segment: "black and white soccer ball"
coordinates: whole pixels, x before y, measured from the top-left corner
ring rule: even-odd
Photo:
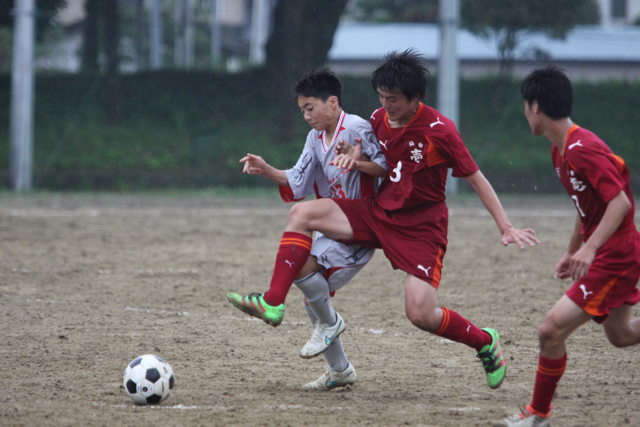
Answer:
[[[172,369],[168,363],[160,357],[151,354],[147,354],[136,358],[128,365],[124,373],[123,381],[125,390],[135,403],[142,405],[153,404],[157,404],[168,398],[172,391],[174,386],[174,375]]]

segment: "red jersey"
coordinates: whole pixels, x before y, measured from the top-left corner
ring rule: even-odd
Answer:
[[[452,168],[454,177],[467,177],[479,170],[463,142],[453,122],[432,108],[420,103],[416,116],[407,126],[399,128],[389,128],[386,111],[382,108],[375,111],[371,117],[372,127],[387,161],[389,176],[382,184],[376,196],[379,206],[388,211],[392,211],[437,202],[445,201],[445,190],[448,168]]]
[[[607,207],[608,202],[623,190],[631,203],[631,207],[618,228],[614,234],[622,233],[635,230],[634,217],[634,202],[629,183],[629,171],[623,159],[613,154],[607,145],[592,132],[575,125],[568,131],[564,153],[560,153],[556,146],[552,145],[552,159],[558,176],[561,182],[574,202],[582,222],[581,234],[586,239],[593,233],[600,222]]]

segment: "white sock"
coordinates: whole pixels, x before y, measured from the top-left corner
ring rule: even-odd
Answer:
[[[336,339],[333,342],[329,347],[323,354],[324,357],[331,371],[342,372],[348,367],[349,361],[344,350],[340,336]]]
[[[303,306],[309,318],[311,323],[312,329],[315,328],[315,324],[319,321],[318,320],[312,309],[307,305],[303,302]]]
[[[306,298],[308,303],[319,322],[324,325],[331,326],[335,325],[336,319],[336,313],[332,306],[329,291],[329,285],[324,277],[321,273],[317,272],[308,276],[301,280],[293,282],[302,292]]]

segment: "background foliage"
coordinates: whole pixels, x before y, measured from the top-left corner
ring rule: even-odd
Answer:
[[[116,125],[110,124],[103,107],[105,100],[102,77],[75,75],[39,75],[36,82],[34,162],[35,187],[49,189],[98,189],[235,187],[272,185],[266,178],[243,175],[238,160],[247,152],[258,153],[277,168],[292,167],[300,153],[309,128],[300,115],[292,126],[293,142],[282,140],[278,109],[281,102],[272,96],[261,73],[232,74],[174,71],[123,75],[122,82],[121,122]],[[503,81],[504,93],[498,109],[492,107],[496,79],[461,81],[460,131],[472,155],[498,191],[552,192],[561,190],[554,175],[549,157],[550,145],[544,138],[532,136],[524,118],[518,80]],[[612,82],[601,83],[575,83],[574,122],[598,133],[627,162],[635,179],[640,175],[640,150],[636,141],[637,125],[631,112],[640,110],[640,83]],[[379,105],[368,77],[342,77],[345,84],[344,109],[367,119]],[[9,105],[10,76],[0,76],[0,185],[8,189]],[[426,103],[434,106],[436,82],[431,80]]]
[[[36,24],[36,35],[40,40],[43,35],[45,30],[50,27],[57,11],[65,7],[66,5],[66,0],[38,0],[36,3],[37,10],[35,26]],[[13,0],[0,0],[0,27],[12,27],[14,20],[14,13],[17,1]]]

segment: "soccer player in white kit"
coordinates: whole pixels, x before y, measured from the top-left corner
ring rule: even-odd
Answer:
[[[270,166],[260,156],[249,154],[240,160],[246,173],[266,176],[278,184],[282,198],[287,202],[299,201],[314,193],[319,198],[359,198],[374,194],[377,187],[378,177],[387,177],[386,161],[369,122],[355,115],[345,113],[341,108],[342,84],[336,75],[328,69],[308,73],[295,85],[295,96],[305,119],[313,129],[309,132],[302,154],[294,167],[283,171]],[[332,307],[331,296],[351,279],[373,256],[375,250],[359,246],[349,246],[330,239],[318,232],[313,242],[290,239],[284,234],[277,257],[286,257],[285,262],[304,262],[303,270],[292,280],[304,294],[303,305],[313,327],[313,333],[301,352],[300,357],[310,358],[323,354],[328,365],[327,372],[314,381],[307,384],[303,388],[326,390],[355,383],[356,373],[344,351],[340,336],[345,327],[343,318]],[[279,326],[283,317],[288,288],[275,294],[272,290],[264,294],[253,293],[245,297],[231,292],[226,296],[235,307],[274,326]],[[309,256],[304,259],[295,259],[296,245],[311,247]],[[351,156],[337,154],[344,143],[356,147],[356,153]]]

